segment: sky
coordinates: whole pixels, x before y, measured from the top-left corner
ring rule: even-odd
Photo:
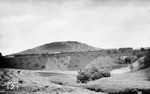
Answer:
[[[104,48],[134,47],[132,48],[141,47],[150,47],[150,1],[146,0],[0,0],[0,52],[5,55],[22,51],[28,49],[34,48],[34,47],[48,43],[59,41],[77,41],[91,45],[95,47]]]

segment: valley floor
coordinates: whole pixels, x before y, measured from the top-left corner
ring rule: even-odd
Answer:
[[[86,84],[77,84],[76,82],[76,78],[77,72],[75,71],[46,71],[40,70],[36,71],[16,69],[0,69],[0,81],[1,79],[0,86],[0,93],[9,94],[103,94],[107,93],[114,94],[137,94],[137,92],[141,92],[144,94],[150,93],[150,72],[149,74],[150,68],[149,68],[133,73],[127,73],[115,75],[112,76],[107,78],[102,78],[98,80],[92,81]],[[13,82],[11,83],[17,82],[17,86],[15,83],[13,89],[11,89],[11,84],[7,82]],[[7,86],[10,85],[10,87]]]

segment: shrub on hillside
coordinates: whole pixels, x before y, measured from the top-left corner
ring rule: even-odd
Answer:
[[[77,72],[79,73],[77,76],[77,82],[86,83],[89,81],[95,80],[99,79],[103,77],[110,77],[110,72],[109,72],[106,70],[101,70],[103,69],[99,70],[95,67],[92,68],[88,69],[83,70],[85,71],[81,71]]]
[[[138,58],[137,56],[128,56],[124,58],[124,56],[122,57],[118,57],[118,61],[120,61],[117,63],[122,64],[130,64],[136,61]]]
[[[42,64],[41,69],[45,69],[45,66],[43,65]]]

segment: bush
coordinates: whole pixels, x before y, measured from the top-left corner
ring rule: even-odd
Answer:
[[[142,48],[139,50],[144,51],[145,51],[145,48]]]
[[[130,64],[131,62],[131,58],[130,57],[126,57],[124,60],[125,64]]]
[[[79,74],[77,76],[77,82],[80,83],[80,82],[83,83],[87,83],[85,82],[89,81],[89,76],[84,72],[79,72]]]
[[[98,69],[94,67],[90,69],[85,69],[84,71],[80,71],[78,72],[79,74],[77,76],[77,80],[78,84],[79,82],[83,83],[87,83],[89,81],[95,80],[99,79],[103,77],[110,77],[110,72],[109,72],[106,70],[101,70],[103,69],[99,70]]]
[[[98,73],[102,75],[102,77],[110,77],[110,72],[109,72],[105,70],[102,70]]]
[[[41,69],[45,69],[45,66],[43,65],[42,64]]]
[[[103,75],[98,72],[93,72],[95,73],[91,74],[90,78],[91,80],[95,80],[101,78],[102,78]]]

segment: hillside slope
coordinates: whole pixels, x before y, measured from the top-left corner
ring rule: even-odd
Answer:
[[[99,57],[93,60],[93,61],[86,65],[85,69],[93,68],[94,67],[98,69],[107,69],[112,70],[114,66],[114,68],[120,67],[119,64],[116,63],[119,62],[115,57],[105,56],[99,56]]]
[[[132,72],[133,73],[141,71],[145,71],[146,69],[150,69],[150,54],[147,54],[147,55],[140,57],[138,60],[131,64],[126,67],[118,69],[112,70],[111,73],[113,75],[123,73],[128,73]]]
[[[112,94],[150,94],[150,54],[146,54],[148,55],[143,56],[140,58],[135,62],[127,67],[119,69],[117,69],[113,71],[111,71],[111,77],[100,79],[99,79],[95,81],[90,82],[84,86],[86,88],[91,90],[96,91],[106,92]],[[112,75],[113,74],[115,75]]]
[[[74,41],[64,41],[60,42],[55,42],[42,45],[34,48],[30,49],[17,53],[18,54],[39,54],[50,53],[65,52],[69,52],[82,51],[97,50],[101,50],[98,48],[96,48],[80,42]]]

